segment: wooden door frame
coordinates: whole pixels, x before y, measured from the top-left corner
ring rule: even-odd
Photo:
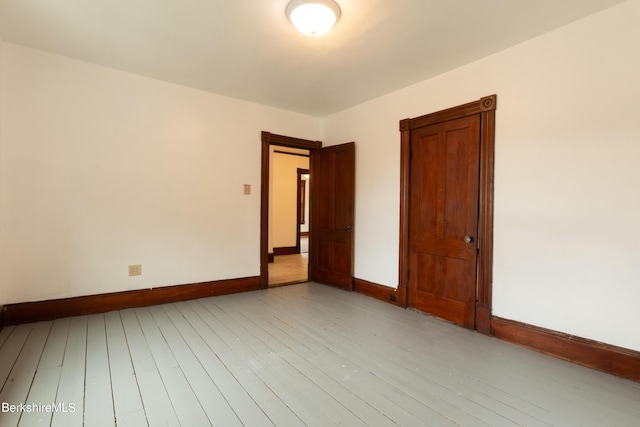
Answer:
[[[409,260],[409,217],[410,201],[409,197],[410,185],[410,145],[411,131],[425,126],[474,115],[480,115],[481,126],[480,139],[479,209],[478,214],[478,243],[475,315],[475,327],[478,332],[489,336],[491,332],[492,285],[493,249],[494,184],[495,130],[495,112],[497,105],[497,95],[491,95],[473,102],[411,119],[400,120],[401,144],[400,214],[400,240],[399,257],[398,306],[407,307],[407,299]]]
[[[274,134],[266,131],[261,131],[261,207],[260,230],[260,271],[259,282],[261,290],[268,288],[268,242],[269,220],[269,177],[270,157],[269,153],[271,145],[310,150],[309,164],[310,176],[313,172],[313,161],[316,150],[322,148],[322,142]],[[310,211],[313,203],[313,193],[310,192],[309,197]],[[308,257],[311,261],[311,252]],[[310,241],[314,236],[309,236]],[[311,251],[311,244],[308,249]]]
[[[311,158],[309,158],[309,164],[308,168],[297,168],[297,210],[296,214],[297,220],[296,227],[297,225],[296,234],[296,251],[299,255],[301,253],[301,249],[300,242],[301,235],[300,226],[305,223],[300,223],[300,219],[305,217],[304,212],[308,213],[310,219],[310,211],[308,208],[305,212],[305,193],[309,195],[310,188],[304,188],[304,193],[302,190],[302,186],[301,184],[307,182],[302,179],[302,175],[306,174],[310,175],[311,162]]]

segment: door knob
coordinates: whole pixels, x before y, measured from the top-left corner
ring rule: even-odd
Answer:
[[[345,226],[344,229],[346,232],[350,232],[351,231],[351,227],[349,226]]]
[[[473,238],[474,237],[466,235],[468,236],[465,236],[463,240],[464,240],[465,243],[471,243],[473,240]]]

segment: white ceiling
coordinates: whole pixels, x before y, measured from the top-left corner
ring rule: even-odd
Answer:
[[[621,2],[617,0],[339,0],[342,11],[341,20],[327,36],[312,39],[298,33],[285,17],[286,0],[0,0],[0,37],[6,41],[170,82],[315,116],[322,117],[450,70]]]

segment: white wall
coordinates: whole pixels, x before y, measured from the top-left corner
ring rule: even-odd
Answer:
[[[4,287],[4,304],[259,275],[260,179],[260,134],[262,130],[316,140],[321,136],[319,119],[141,77],[10,44],[3,43],[1,108],[3,112],[0,166],[0,282]],[[142,264],[143,276],[127,277],[129,264]],[[252,184],[252,196],[243,195],[244,184]]]
[[[399,188],[399,119],[414,117],[479,99],[490,94],[498,94],[496,156],[493,314],[633,349],[640,350],[640,309],[640,266],[638,244],[640,240],[640,108],[637,101],[640,97],[640,1],[630,1],[469,65],[326,118],[323,123],[323,139],[325,146],[353,140],[357,141],[355,277],[394,287],[398,284]]]

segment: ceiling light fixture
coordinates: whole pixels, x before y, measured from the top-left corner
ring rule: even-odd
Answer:
[[[326,34],[340,18],[341,12],[339,5],[334,0],[291,0],[287,6],[286,11],[286,15],[299,32],[309,36],[320,36]]]

